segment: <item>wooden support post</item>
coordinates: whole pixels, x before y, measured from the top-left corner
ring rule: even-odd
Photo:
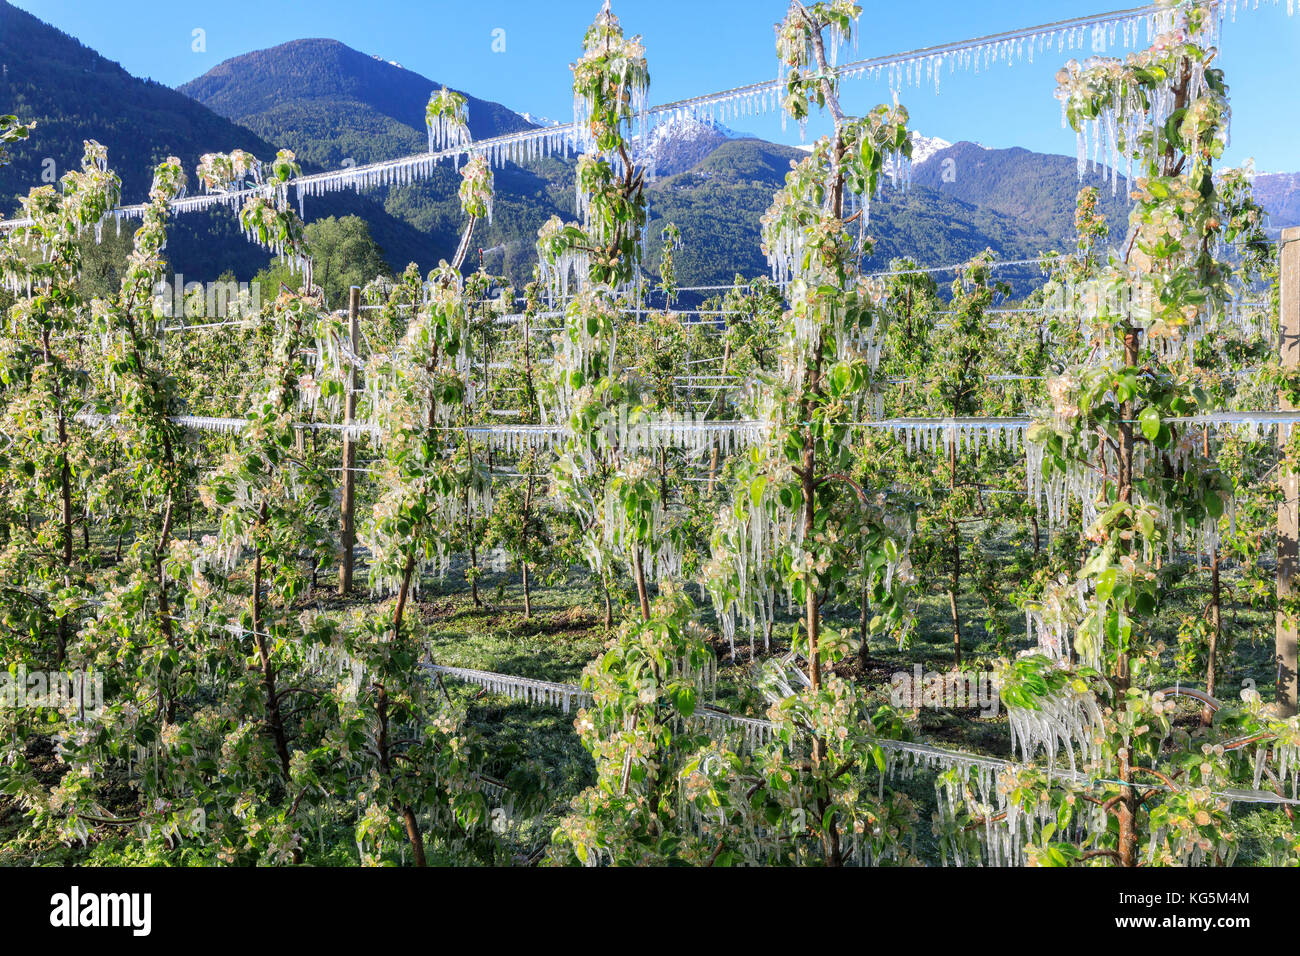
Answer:
[[[339,590],[340,597],[348,595],[352,587],[355,541],[355,489],[354,472],[356,460],[356,437],[345,431],[343,442],[342,477],[342,562],[340,571]],[[361,288],[352,285],[349,296],[349,347],[353,360],[349,365],[345,403],[345,424],[352,425],[355,419],[358,376],[355,359],[358,354],[360,337],[359,318]]]
[[[1281,496],[1278,511],[1278,550],[1277,597],[1279,604],[1296,596],[1300,573],[1300,476],[1284,467],[1280,470]],[[1280,342],[1281,365],[1284,369],[1300,367],[1300,228],[1290,228],[1282,232],[1281,267]],[[1300,622],[1283,614],[1280,606],[1276,622],[1277,712],[1284,717],[1297,713],[1297,638]],[[1280,407],[1285,411],[1295,411],[1294,406],[1283,398]]]

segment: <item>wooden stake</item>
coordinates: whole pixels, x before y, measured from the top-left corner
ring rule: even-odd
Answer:
[[[356,460],[356,438],[346,431],[343,438],[342,484],[342,559],[339,588],[339,596],[346,596],[351,592],[353,575],[355,540],[355,489],[354,472]],[[349,335],[350,349],[354,361],[350,363],[345,400],[345,424],[353,425],[356,411],[356,392],[358,380],[355,358],[358,353],[360,336],[359,317],[361,288],[352,285],[349,296]]]
[[[1297,595],[1297,576],[1300,571],[1300,476],[1284,467],[1279,469],[1282,494],[1278,509],[1278,548],[1277,597],[1279,604],[1275,631],[1277,672],[1276,707],[1281,716],[1291,716],[1297,713],[1297,645],[1298,621],[1282,613],[1281,604]],[[1281,364],[1284,369],[1300,367],[1300,228],[1290,228],[1282,232],[1281,269],[1280,348]],[[1283,411],[1294,411],[1295,407],[1283,397],[1279,404]]]

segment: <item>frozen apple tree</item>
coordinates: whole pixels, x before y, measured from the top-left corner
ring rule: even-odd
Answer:
[[[792,170],[763,220],[763,246],[778,277],[788,282],[788,302],[778,372],[761,395],[758,413],[770,423],[769,438],[738,467],[735,501],[719,518],[706,583],[727,630],[737,611],[748,621],[765,621],[772,613],[772,592],[779,587],[804,611],[793,649],[807,671],[793,670],[793,662],[768,662],[759,682],[778,730],[772,748],[756,756],[769,806],[795,848],[775,852],[806,854],[810,838],[827,865],[887,858],[892,851],[871,841],[879,833],[867,819],[891,815],[895,795],[866,794],[860,777],[871,761],[865,739],[892,718],[868,713],[864,690],[829,670],[852,654],[852,634],[823,628],[823,612],[829,605],[866,596],[878,632],[901,628],[906,620],[903,565],[910,518],[893,510],[887,494],[864,488],[850,476],[853,426],[875,414],[876,372],[884,329],[881,289],[862,275],[858,263],[873,245],[862,229],[868,200],[880,189],[887,156],[906,156],[910,150],[905,109],[881,105],[861,119],[844,115],[826,45],[850,39],[862,10],[848,3],[794,4],[778,29],[777,48],[786,72],[786,112],[802,121],[813,106],[828,108],[835,125]],[[847,213],[851,196],[861,202],[857,213]]]
[[[92,322],[92,305],[83,289],[81,235],[97,229],[118,200],[121,180],[108,168],[105,147],[87,140],[81,167],[65,174],[58,185],[34,188],[23,202],[28,222],[0,241],[0,268],[14,300],[6,315],[6,334],[0,349],[0,396],[4,403],[0,429],[5,437],[0,463],[20,480],[0,482],[4,545],[0,550],[0,652],[9,673],[81,668],[92,676],[113,659],[98,659],[94,640],[82,641],[78,633],[94,598],[93,559],[84,543],[78,556],[74,525],[93,492],[86,484],[96,475],[94,441],[78,421],[93,400],[94,378],[86,371],[87,352],[80,341]],[[0,785],[35,833],[70,842],[86,839],[103,796],[93,755],[107,736],[74,701],[52,701],[46,706],[0,708]],[[53,775],[39,773],[30,744],[45,737],[64,758]],[[1,125],[9,142],[25,130],[4,119]],[[148,701],[157,721],[162,701]]]
[[[672,307],[677,298],[679,284],[677,280],[675,262],[675,253],[683,247],[680,229],[673,222],[669,222],[662,228],[660,238],[662,244],[659,269],[660,275],[659,289],[666,295],[668,307]]]
[[[408,306],[411,317],[393,348],[373,353],[365,367],[368,424],[380,447],[381,492],[360,539],[371,552],[370,579],[374,591],[395,594],[393,604],[367,616],[353,656],[368,674],[359,700],[365,700],[378,780],[389,799],[375,801],[375,813],[390,814],[400,825],[418,866],[426,863],[424,832],[436,818],[436,832],[453,833],[461,843],[489,834],[487,804],[469,776],[469,747],[460,747],[459,716],[441,704],[417,670],[425,640],[420,619],[407,613],[427,568],[446,574],[454,530],[476,510],[491,512],[490,484],[476,467],[468,438],[462,434],[463,410],[467,400],[471,333],[467,292],[460,271],[475,221],[489,214],[492,199],[490,170],[480,157],[462,169],[461,205],[468,222],[454,263],[442,262],[423,283],[412,267],[390,291],[388,304]],[[469,140],[464,98],[444,90],[429,103],[430,135],[460,143]],[[344,364],[361,361],[340,347],[335,354]],[[336,328],[330,339],[341,344],[342,328]]]
[[[183,410],[167,367],[159,332],[166,319],[156,305],[154,291],[166,274],[165,246],[170,201],[184,193],[186,177],[179,160],[173,156],[156,167],[144,220],[136,235],[118,296],[93,302],[94,327],[97,332],[106,391],[112,403],[113,423],[142,505],[133,546],[116,570],[111,614],[101,615],[105,658],[122,660],[131,649],[143,657],[133,663],[137,675],[156,675],[154,718],[156,724],[175,723],[179,697],[191,691],[195,678],[188,655],[183,653],[173,611],[175,583],[170,581],[166,565],[182,497],[196,476],[183,429],[174,420]],[[113,648],[123,621],[130,621],[131,640],[126,648]]]
[[[0,353],[0,380],[5,392],[4,418],[0,428],[7,440],[4,455],[10,469],[23,476],[22,484],[7,485],[6,519],[12,529],[0,557],[5,570],[0,599],[13,608],[15,626],[26,636],[22,653],[8,659],[61,667],[77,625],[70,605],[89,568],[75,556],[75,524],[82,510],[80,476],[89,472],[92,456],[75,420],[89,402],[79,335],[91,322],[91,303],[82,291],[80,238],[89,231],[97,232],[120,196],[120,179],[108,168],[106,148],[87,140],[80,168],[65,173],[57,186],[35,187],[22,202],[28,224],[11,229],[1,262],[5,286],[15,295]]]
[[[1020,781],[1007,798],[1022,813],[1056,813],[1056,825],[1030,834],[1030,854],[1040,862],[1109,861],[1127,867],[1144,862],[1227,863],[1234,854],[1222,791],[1245,762],[1225,735],[1258,725],[1248,712],[1222,707],[1214,726],[1190,732],[1173,727],[1174,697],[1140,689],[1158,654],[1149,624],[1163,593],[1161,559],[1179,543],[1194,550],[1200,529],[1215,531],[1232,489],[1187,419],[1205,409],[1206,395],[1190,383],[1187,365],[1168,344],[1213,328],[1234,294],[1224,235],[1234,214],[1218,190],[1213,167],[1226,145],[1229,109],[1222,71],[1213,66],[1218,50],[1205,44],[1214,12],[1205,4],[1170,5],[1151,49],[1122,61],[1101,59],[1070,65],[1058,75],[1060,97],[1074,128],[1099,127],[1137,171],[1129,230],[1121,255],[1069,289],[1065,302],[1086,331],[1080,358],[1049,384],[1053,416],[1031,430],[1033,479],[1064,484],[1061,494],[1081,499],[1089,554],[1075,580],[1082,606],[1060,601],[1071,617],[1056,628],[1067,628],[1082,668],[1033,656],[1011,663],[1002,685],[1020,753],[1026,759],[1041,751],[1055,764],[1062,755],[1096,778],[1084,787],[1072,786],[1073,776]],[[1268,752],[1267,735],[1249,746]]]
[[[412,316],[393,349],[372,354],[365,371],[368,416],[384,452],[385,488],[362,538],[376,555],[371,567],[371,584],[378,591],[396,593],[391,625],[395,636],[401,636],[405,610],[429,561],[443,574],[450,558],[448,528],[454,528],[466,509],[465,490],[474,487],[484,494],[484,484],[474,480],[472,459],[456,453],[459,413],[467,398],[467,373],[470,355],[469,315],[461,269],[474,223],[491,203],[491,174],[485,179],[466,178],[461,189],[462,210],[468,221],[454,263],[442,262],[424,283],[412,267],[390,293],[389,303],[409,307]],[[429,125],[461,142],[468,142],[468,116],[462,96],[444,90],[429,102]]]
[[[694,753],[711,742],[699,719],[717,665],[689,598],[670,585],[663,585],[647,616],[627,617],[605,653],[587,666],[582,685],[592,696],[592,703],[580,710],[574,725],[596,764],[596,782],[577,796],[553,835],[549,859],[557,864],[604,865],[663,865],[675,862],[704,863],[715,857],[713,844],[704,842],[688,816],[685,772]]]
[[[621,364],[616,342],[625,304],[621,293],[637,273],[645,216],[644,171],[632,164],[625,136],[649,81],[644,52],[638,39],[627,40],[607,3],[585,36],[583,57],[573,66],[576,117],[593,152],[580,158],[577,173],[583,224],[544,228],[538,245],[548,274],[581,255],[587,272],[565,312],[564,327],[558,334],[550,399],[552,415],[570,429],[552,474],[563,498],[579,515],[587,560],[598,574],[607,574],[611,558],[623,561],[636,584],[638,614],[624,622],[605,653],[588,666],[582,679],[594,702],[581,710],[574,724],[597,765],[596,782],[575,798],[555,834],[551,859],[566,863],[653,863],[698,857],[699,849],[677,816],[682,795],[678,770],[701,741],[699,728],[690,723],[710,688],[717,663],[689,599],[671,584],[681,564],[650,449],[652,424],[640,399],[637,379]],[[650,581],[660,580],[660,597],[651,601]],[[616,173],[610,154],[622,167]]]
[[[394,350],[372,354],[366,367],[369,419],[383,452],[384,489],[361,539],[374,554],[370,572],[372,588],[398,596],[393,615],[393,628],[400,631],[406,605],[419,587],[421,574],[430,563],[439,574],[444,574],[450,557],[448,532],[461,518],[465,462],[456,455],[455,417],[465,398],[466,316],[460,274],[444,262],[430,277],[428,286],[412,303],[414,315]]]
[[[594,151],[600,154],[618,153],[622,161],[630,168],[625,137],[634,116],[643,116],[650,82],[645,49],[640,36],[626,37],[617,16],[612,13],[610,2],[606,0],[600,12],[585,34],[582,55],[571,67],[573,74],[574,120],[587,152]]]
[[[263,761],[258,744],[272,755],[284,788],[291,781],[291,726],[285,711],[291,684],[283,678],[302,667],[313,628],[292,607],[309,590],[311,579],[299,556],[305,543],[319,566],[328,566],[334,553],[331,538],[332,483],[320,464],[299,452],[295,424],[304,385],[312,381],[312,371],[303,355],[319,304],[286,291],[271,305],[271,318],[279,326],[272,363],[236,440],[199,488],[204,505],[219,519],[218,530],[197,548],[183,547],[177,557],[180,567],[192,575],[191,605],[208,613],[218,628],[225,628],[227,600],[244,605],[236,624],[230,625],[231,638],[247,657],[246,676],[227,675],[262,703],[260,739],[246,752],[249,760]]]
[[[475,223],[482,219],[491,221],[493,198],[493,176],[487,156],[472,154],[461,172],[462,180],[458,191],[462,210],[469,220],[452,262],[457,271],[462,267],[469,250]],[[471,143],[467,97],[444,87],[432,95],[426,108],[426,124],[428,131],[430,151],[455,149]]]
[[[610,559],[623,560],[635,581],[642,618],[651,617],[647,581],[672,570],[678,562],[670,541],[668,519],[646,450],[648,420],[637,395],[637,380],[623,364],[616,345],[629,285],[638,274],[646,214],[645,171],[631,161],[627,140],[637,103],[650,82],[640,39],[625,39],[620,23],[607,4],[585,35],[583,56],[573,65],[576,118],[592,151],[579,158],[577,178],[581,224],[548,223],[538,235],[543,276],[552,278],[578,265],[580,287],[564,309],[564,326],[558,333],[547,416],[569,430],[554,475],[562,494],[581,517],[588,561],[599,574],[611,573]]]

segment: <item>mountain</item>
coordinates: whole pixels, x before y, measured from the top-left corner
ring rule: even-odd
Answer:
[[[6,213],[12,208],[12,198],[43,182],[42,172],[52,166],[57,176],[80,163],[83,139],[95,138],[108,148],[110,161],[123,180],[124,197],[140,200],[149,187],[153,165],[171,153],[180,156],[192,170],[202,152],[240,147],[263,157],[275,150],[265,139],[194,103],[183,95],[151,80],[140,80],[79,42],[6,2],[0,0],[0,104],[23,120],[37,120],[38,126],[30,138],[12,148],[13,166],[0,172],[0,190]]]
[[[417,73],[327,39],[307,39],[231,58],[178,89],[197,101],[303,157],[328,168],[392,159],[428,149],[424,111],[431,93],[442,85]],[[476,226],[472,249],[482,249],[484,266],[523,279],[530,275],[536,232],[551,215],[573,216],[572,162],[550,157],[522,166],[511,164],[494,171],[496,192],[493,221]],[[426,253],[413,259],[427,269],[440,257],[451,258],[464,226],[457,193],[460,177],[451,163],[445,163],[424,180],[409,185],[370,189],[361,195],[381,207],[384,215],[425,237]],[[501,105],[466,94],[471,136],[476,140],[541,126]],[[320,200],[308,200],[309,209]]]
[[[266,139],[159,83],[137,78],[69,36],[4,1],[0,0],[0,104],[26,121],[35,120],[38,125],[29,138],[10,147],[12,163],[0,169],[0,212],[11,215],[31,187],[48,183],[80,163],[83,139],[96,139],[108,148],[109,162],[122,179],[124,203],[144,200],[155,164],[169,155],[178,156],[191,176],[203,152],[241,148],[269,160],[277,148]],[[228,269],[247,279],[267,262],[269,253],[245,240],[230,210],[218,209],[179,217],[169,235],[168,255],[173,268],[194,279],[211,279]],[[355,214],[368,220],[372,234],[398,268],[414,258],[432,265],[428,236],[385,211],[371,199],[346,192],[312,201],[307,218]]]
[[[1282,229],[1300,225],[1300,173],[1274,173],[1257,175],[1254,182],[1256,200],[1269,211],[1269,224],[1270,232],[1279,233]]]
[[[1052,248],[1063,249],[1073,244],[1075,201],[1079,188],[1095,185],[1101,192],[1100,209],[1115,232],[1123,232],[1129,215],[1127,182],[1121,175],[1114,191],[1102,172],[1090,170],[1081,182],[1078,177],[1076,158],[1037,153],[1022,148],[990,149],[967,141],[934,152],[914,169],[913,183],[951,198],[1000,213],[1017,220],[1029,246],[1044,250]]]
[[[749,277],[767,273],[768,267],[760,247],[759,222],[792,164],[804,158],[806,151],[750,138],[728,140],[690,170],[655,182],[650,191],[649,260],[657,261],[661,224],[672,220],[682,232],[685,247],[675,255],[677,276],[682,285],[699,285],[730,281],[737,272]],[[1002,258],[1027,258],[1045,250],[1043,229],[1028,229],[1015,215],[968,201],[930,186],[913,186],[908,192],[887,187],[871,207],[868,233],[876,239],[873,262],[884,263],[894,257],[909,256],[924,264],[961,262],[990,247]]]
[[[361,164],[416,152],[428,147],[424,112],[432,92],[443,85],[383,59],[355,50],[336,40],[316,38],[293,41],[229,59],[177,89],[215,112],[297,153],[300,158],[332,168],[348,160]],[[476,140],[530,128],[533,124],[504,106],[466,94],[470,132]]]

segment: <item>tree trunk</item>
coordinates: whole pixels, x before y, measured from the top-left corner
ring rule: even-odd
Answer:
[[[1117,808],[1118,827],[1118,851],[1121,867],[1136,867],[1138,859],[1138,836],[1137,832],[1138,796],[1134,786],[1130,754],[1127,746],[1119,751],[1119,780],[1122,788]],[[1134,420],[1135,410],[1132,400],[1121,404],[1119,432],[1118,494],[1121,501],[1131,504],[1133,499]],[[1116,691],[1116,710],[1126,710],[1126,695],[1130,685],[1129,655],[1126,648],[1120,647],[1118,651],[1114,680]],[[1125,331],[1125,363],[1128,368],[1136,367],[1139,356],[1137,332],[1130,328]]]
[[[1210,630],[1207,654],[1206,692],[1211,698],[1215,695],[1217,679],[1217,654],[1222,625],[1221,604],[1220,558],[1217,549],[1211,557],[1211,567]],[[1202,724],[1207,727],[1212,723],[1213,711],[1207,704],[1202,711]]]
[[[1138,866],[1137,817],[1138,807],[1137,795],[1132,784],[1133,777],[1128,746],[1119,750],[1119,775],[1123,793],[1116,808],[1119,827],[1118,844],[1118,852],[1121,866],[1130,868]]]
[[[601,571],[600,578],[603,596],[604,614],[604,626],[607,631],[613,624],[612,603],[607,574]]]
[[[400,635],[405,609],[409,598],[410,588],[414,573],[416,560],[416,547],[413,543],[411,549],[407,554],[394,611],[393,628],[395,636]]]
[[[525,557],[521,562],[522,583],[524,595],[525,620],[531,619],[530,584],[526,557],[528,553],[529,531],[532,498],[534,487],[534,475],[530,458],[528,476],[524,495],[521,536],[522,546],[521,550]]]
[[[827,60],[821,26],[813,22],[806,10],[799,7],[811,30],[814,54],[821,77],[820,84],[834,123],[829,208],[835,218],[842,221],[844,213],[844,176],[843,161],[846,150],[844,135],[844,118]],[[810,428],[804,427],[800,476],[804,500],[804,541],[811,547],[815,529],[816,443]],[[807,585],[806,626],[808,631],[810,675],[814,692],[821,688],[820,635],[820,610],[817,589],[810,573]],[[823,337],[819,334],[800,407],[802,422],[811,422],[815,400],[821,399],[820,378],[825,348]],[[818,799],[822,827],[821,834],[827,865],[834,867],[842,866],[842,859],[839,834],[833,811],[827,816],[828,805],[825,796]],[[827,753],[826,741],[818,735],[814,740],[812,759],[815,774],[819,774]]]
[[[170,606],[167,591],[165,560],[168,549],[173,519],[173,499],[170,492],[165,506],[163,523],[154,555],[154,572],[159,594],[158,598],[159,622],[160,630],[169,648],[176,649],[176,645],[170,612]],[[175,719],[176,700],[173,683],[172,692],[166,694],[165,705],[160,708],[165,720],[170,723]],[[170,443],[167,443],[168,457],[170,457]],[[160,697],[163,693],[163,688],[160,680]]]
[[[71,491],[67,425],[63,410],[62,391],[58,377],[58,370],[52,368],[52,389],[57,421],[57,438],[59,446],[59,471],[61,510],[60,518],[61,528],[62,559],[64,567],[64,586],[70,586],[73,559],[72,500]],[[56,666],[61,667],[66,658],[68,638],[68,627],[66,617],[60,616],[57,623],[56,638]],[[49,331],[45,328],[42,332],[42,350],[44,364],[53,366]]]
[[[962,646],[958,599],[961,571],[961,554],[960,525],[954,516],[950,521],[950,532],[952,536],[952,552],[951,581],[949,597],[954,652],[956,665],[960,666],[962,662]],[[954,494],[957,486],[957,464],[956,460],[957,450],[956,435],[953,436],[949,451],[950,479],[950,494]]]
[[[377,685],[376,696],[376,708],[378,723],[377,748],[384,777],[391,780],[391,765],[388,743],[387,693],[383,683]],[[415,547],[408,552],[404,567],[397,600],[394,610],[393,627],[394,640],[399,638],[416,562]],[[394,807],[402,816],[408,839],[411,844],[416,865],[422,867],[426,865],[423,841],[413,809],[399,802]]]
[[[646,581],[643,566],[643,557],[640,545],[633,550],[634,573],[641,613],[644,621],[649,621],[651,617]]]
[[[719,446],[716,440],[712,443],[709,475],[707,489],[707,495],[713,495],[719,457]],[[724,351],[721,372],[722,377],[719,381],[719,385],[725,386],[728,372],[731,346],[729,342],[724,345]],[[723,389],[719,388],[715,393],[715,402],[717,396],[723,394]],[[710,410],[714,404],[710,403]]]
[[[869,659],[869,583],[866,579],[867,570],[864,564],[864,578],[861,589],[860,604],[860,650],[859,655],[864,670]]]
[[[286,782],[290,777],[290,754],[276,686],[276,674],[263,626],[260,595],[263,571],[261,551],[259,547],[255,554],[253,571],[252,618],[254,637],[259,654],[268,725]],[[263,520],[266,508],[265,503],[262,507]]]
[[[666,511],[669,504],[669,488],[667,478],[668,463],[667,462],[667,449],[661,449],[660,458],[659,478],[661,503]]]
[[[525,620],[531,619],[530,585],[529,580],[528,566],[527,562],[521,562],[522,583],[524,602],[524,614]]]
[[[803,520],[803,537],[807,548],[812,545],[815,533],[816,457],[816,440],[806,426],[802,436],[801,471],[800,477],[804,511]],[[810,573],[806,585],[805,612],[805,625],[807,633],[809,658],[808,664],[811,687],[815,691],[821,688],[821,669],[819,644],[820,618],[815,582]],[[811,419],[813,399],[819,396],[823,344],[819,335],[813,365],[810,370],[804,398],[800,401],[801,421],[806,422]],[[815,746],[814,760],[819,759],[816,751],[824,745],[819,740]]]
[[[1221,599],[1220,556],[1216,546],[1210,557],[1211,589],[1209,612],[1211,628],[1209,638],[1207,655],[1206,692],[1211,697],[1215,696],[1217,677],[1217,654],[1222,625]],[[1202,724],[1207,727],[1212,723],[1213,710],[1207,705],[1202,708]],[[1211,452],[1208,427],[1203,430],[1203,453],[1206,458],[1210,457]]]
[[[473,604],[476,608],[484,606],[478,591],[478,564],[477,545],[475,539],[475,525],[470,496],[469,488],[466,487],[464,498],[464,511],[466,518],[466,537],[469,547],[471,562],[470,579]],[[472,470],[473,455],[471,449],[469,458]],[[469,440],[467,436],[467,445]]]
[[[385,779],[391,782],[393,775],[388,736],[388,699],[385,685],[379,682],[376,686],[376,710],[378,727],[376,745],[381,770]],[[394,799],[393,809],[402,817],[408,839],[411,845],[416,867],[426,867],[425,850],[423,840],[413,808]]]

